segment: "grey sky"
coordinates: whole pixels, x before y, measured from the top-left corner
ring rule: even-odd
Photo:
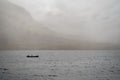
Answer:
[[[63,45],[66,41],[70,42],[73,41],[71,45],[75,45],[78,43],[80,46],[81,40],[83,44],[81,45],[87,44],[86,41],[91,44],[94,43],[97,45],[96,43],[104,43],[108,44],[114,48],[114,46],[119,46],[116,48],[120,48],[120,1],[118,0],[7,0],[10,2],[24,9],[31,17],[31,21],[29,21],[28,21],[27,25],[28,27],[25,29],[29,29],[30,28],[31,30],[33,33],[38,33],[38,35],[40,34],[39,29],[40,29],[38,25],[43,25],[41,26],[49,30],[54,33],[52,35],[55,33],[54,37],[58,37],[60,38],[55,39],[59,41],[61,38],[63,42]],[[8,10],[7,14],[11,13],[9,11]],[[22,14],[22,11],[19,12],[24,16],[26,16]],[[37,24],[38,27],[33,27]],[[22,25],[20,24],[15,24],[18,25]],[[25,26],[23,23],[22,26]],[[78,49],[82,49],[80,48],[75,48]],[[22,21],[22,17],[20,20]],[[31,26],[31,27],[29,27],[29,24]],[[55,45],[59,45],[61,44],[57,44]],[[27,17],[24,18],[28,19]],[[6,2],[8,1],[6,0],[5,0]],[[9,10],[7,7],[6,11],[7,9]],[[51,37],[48,35],[47,35],[47,36]],[[37,44],[37,43],[38,42],[34,43]],[[75,46],[78,47],[80,47],[79,46]],[[78,42],[73,42],[76,41]],[[2,1],[4,0],[0,0]]]
[[[92,38],[89,39],[100,41],[105,41],[110,42],[108,41],[115,43],[120,41],[120,36],[119,38],[120,30],[120,26],[119,28],[120,22],[120,1],[118,0],[73,0],[35,0],[8,0],[10,1],[22,7],[23,7],[30,12],[34,19],[42,23],[50,28],[55,31],[64,34],[81,35],[81,34]],[[115,40],[112,39],[114,38]]]

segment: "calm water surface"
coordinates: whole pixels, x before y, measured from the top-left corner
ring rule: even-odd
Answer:
[[[120,50],[99,50],[93,51],[95,50],[83,50],[79,51],[0,51],[0,80],[120,80]],[[28,55],[39,55],[39,58],[29,58],[25,57]]]

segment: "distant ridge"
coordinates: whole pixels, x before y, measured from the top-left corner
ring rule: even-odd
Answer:
[[[60,33],[55,32],[51,30],[39,23],[35,21],[34,20],[31,16],[25,9],[11,3],[6,0],[0,0],[0,50],[92,50],[99,49],[97,50],[106,49],[120,49],[120,45],[107,43],[100,43],[87,41],[82,40],[82,37],[80,41],[80,39],[75,39],[75,37],[61,35]]]

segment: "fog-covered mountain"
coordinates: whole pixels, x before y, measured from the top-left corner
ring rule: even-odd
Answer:
[[[40,24],[32,19],[32,18],[26,10],[9,2],[5,0],[0,0],[0,49],[49,49],[50,46],[50,49],[55,48],[56,48],[56,45],[58,45],[57,41],[60,41],[58,40],[62,38],[60,38],[52,31],[44,27]]]
[[[63,49],[67,50],[78,49],[120,49],[120,44],[107,42],[101,42],[94,40],[96,41],[91,40],[90,36],[91,38],[92,36],[90,35],[89,37],[82,34],[78,35],[76,34],[65,34],[60,32],[56,30],[51,29],[52,26],[51,25],[48,24],[51,18],[51,20],[52,22],[56,20],[59,22],[59,21],[55,16],[53,21],[51,17],[47,20],[49,20],[45,25],[45,21],[43,22],[44,23],[35,21],[28,11],[23,8],[12,3],[6,0],[0,0],[0,48],[1,50],[12,49],[18,50],[22,49],[22,50],[26,49],[31,50],[49,50],[54,49],[54,50],[58,49],[59,50]],[[61,24],[62,27],[66,25],[62,24]],[[53,26],[57,26],[58,25],[53,25]],[[70,33],[69,28],[68,31]],[[62,21],[62,20],[63,19],[59,20]],[[57,24],[56,21],[55,24]],[[72,19],[71,17],[70,19]],[[72,31],[72,28],[71,29]],[[89,29],[88,30],[89,32]]]

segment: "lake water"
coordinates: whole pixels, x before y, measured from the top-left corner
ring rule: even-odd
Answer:
[[[120,50],[87,50],[63,51],[55,50],[57,51],[46,51],[40,50],[42,51],[0,51],[0,80],[120,80]],[[37,58],[29,58],[25,57],[28,55],[39,55],[39,57]]]

